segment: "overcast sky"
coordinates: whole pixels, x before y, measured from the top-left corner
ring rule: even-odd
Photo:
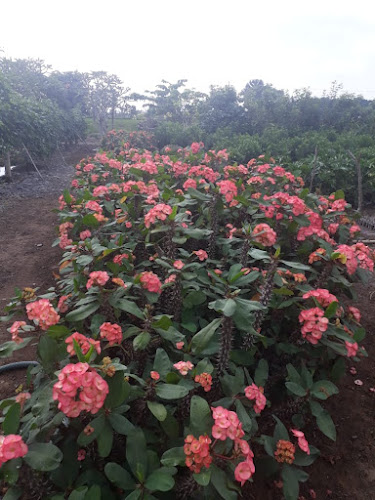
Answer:
[[[291,90],[309,86],[314,94],[319,94],[335,80],[344,85],[344,90],[375,99],[375,4],[370,0],[316,0],[310,1],[298,0],[188,0],[2,0],[1,7],[0,48],[8,58],[40,58],[60,71],[77,70],[81,71],[102,70],[116,74],[134,91],[152,90],[163,79],[173,82],[183,78],[188,79],[188,87],[207,91],[210,84],[223,85],[231,83],[240,91],[250,79],[262,79],[278,88]]]

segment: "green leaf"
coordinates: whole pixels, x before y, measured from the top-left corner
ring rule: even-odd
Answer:
[[[330,439],[334,441],[336,440],[336,430],[335,425],[331,417],[327,411],[325,410],[324,410],[316,416],[316,421],[318,426],[322,433],[328,437]]]
[[[296,269],[294,270],[309,271],[311,270],[311,267],[307,265],[297,262],[293,261],[289,261],[281,260],[280,262],[291,268]]]
[[[133,347],[135,351],[142,350],[144,350],[148,345],[151,339],[151,336],[149,332],[145,331],[143,331],[143,332],[136,336],[133,341]]]
[[[199,354],[207,345],[210,341],[216,331],[219,327],[221,323],[221,318],[217,318],[214,320],[196,334],[193,336],[191,344],[192,348],[192,352],[195,354]]]
[[[124,373],[121,371],[116,371],[115,375],[107,380],[109,391],[105,401],[105,407],[112,409],[123,404],[125,400],[129,397],[130,391],[130,385],[124,378]]]
[[[9,488],[3,498],[3,500],[18,500],[21,496],[23,492],[19,487],[11,487],[13,488]]]
[[[165,468],[161,468],[156,470],[151,473],[148,477],[145,483],[145,487],[151,491],[167,491],[171,490],[174,486],[175,482],[174,478],[172,477],[172,473],[176,473],[178,471],[173,468]]]
[[[105,423],[105,419],[104,415],[101,415],[92,420],[89,424],[94,430],[90,435],[86,435],[83,430],[79,435],[77,439],[77,443],[81,446],[85,446],[89,444],[96,439],[98,435],[99,435],[103,428]]]
[[[3,423],[3,431],[5,435],[13,434],[17,434],[18,428],[19,428],[21,408],[20,404],[14,403],[8,410]]]
[[[240,421],[242,422],[242,426],[244,430],[246,433],[250,433],[252,429],[252,420],[249,415],[247,410],[245,408],[241,401],[237,400],[235,401],[236,411],[236,412]]]
[[[94,313],[100,306],[99,302],[92,302],[88,304],[80,307],[68,313],[65,318],[68,321],[72,322],[76,322],[81,321]]]
[[[98,451],[99,456],[105,458],[110,454],[112,448],[113,442],[113,431],[112,427],[108,421],[106,421],[104,426],[101,432],[97,437]]]
[[[195,435],[202,435],[206,433],[209,433],[212,426],[211,410],[206,400],[199,396],[195,395],[191,398],[190,411],[190,416],[191,432]]]
[[[122,415],[114,412],[109,415],[108,419],[113,429],[119,434],[124,435],[128,435],[134,431],[135,427],[127,418]]]
[[[268,378],[268,363],[265,359],[261,359],[259,362],[254,374],[254,381],[257,386],[261,386],[264,387]]]
[[[116,463],[110,462],[105,465],[104,472],[107,477],[115,486],[124,490],[133,490],[136,486],[134,479],[131,476],[128,471]]]
[[[226,472],[211,464],[211,482],[220,496],[225,500],[238,500],[238,492],[235,485],[229,479]]]
[[[99,222],[94,216],[93,214],[87,214],[82,218],[82,222],[85,226],[94,228],[98,227],[100,223]]]
[[[207,298],[206,294],[201,291],[197,290],[199,291],[193,291],[188,294],[185,298],[183,302],[184,307],[188,308],[192,308],[195,306],[203,304],[207,299]]]
[[[68,500],[84,500],[87,492],[88,491],[88,487],[86,486],[82,486],[76,489],[71,492],[68,498]]]
[[[327,380],[322,380],[315,382],[312,386],[311,391],[311,395],[318,399],[322,400],[326,400],[326,399],[334,394],[338,394],[340,392],[339,391],[336,385],[335,385],[331,382]]]
[[[274,420],[276,421],[276,425],[274,431],[274,437],[278,440],[285,440],[289,441],[289,435],[287,430],[285,426],[281,421],[279,418],[274,415],[273,416]]]
[[[289,391],[296,395],[300,397],[302,397],[306,396],[307,392],[302,386],[294,382],[286,382],[285,385]]]
[[[302,379],[300,375],[293,365],[289,363],[286,367],[287,368],[288,376],[288,377],[290,381],[295,383],[298,385],[302,385]]]
[[[144,482],[147,474],[147,447],[145,438],[144,434],[141,429],[137,428],[132,432],[128,435],[126,445],[126,458],[130,467],[130,468],[134,475],[140,482]]]
[[[155,355],[153,369],[159,373],[162,378],[166,376],[169,371],[171,370],[172,364],[167,354],[164,349],[158,348]]]
[[[161,459],[161,463],[165,466],[170,466],[185,465],[185,461],[186,457],[183,447],[176,447],[168,450],[162,455]]]
[[[210,484],[211,476],[211,469],[208,469],[202,468],[200,473],[198,474],[194,473],[193,475],[194,479],[197,483],[198,484],[202,486],[208,486],[209,482]]]
[[[179,385],[169,384],[158,384],[156,388],[156,395],[162,399],[170,400],[175,399],[179,399],[185,396],[189,393],[189,389],[185,387]]]
[[[230,298],[228,299],[220,299],[210,303],[208,307],[211,309],[213,309],[218,312],[221,312],[224,316],[229,317],[233,316],[236,310],[237,306],[236,301]]]
[[[66,337],[71,334],[71,330],[66,327],[67,326],[59,325],[52,325],[47,331],[47,335],[54,339],[61,339]]]
[[[99,485],[93,485],[88,491],[85,496],[84,500],[101,500],[102,498],[101,489]]]
[[[137,304],[128,300],[124,299],[119,299],[115,301],[113,301],[109,300],[110,304],[115,308],[119,309],[132,315],[138,318],[143,320],[145,319],[145,315],[137,305]]]
[[[63,458],[63,454],[59,448],[51,443],[34,443],[29,445],[28,452],[24,459],[27,464],[34,470],[46,472],[47,471],[51,471],[57,468],[60,464]]]
[[[330,304],[327,308],[324,315],[327,318],[331,318],[334,316],[335,316],[339,303],[336,301],[334,301],[330,303]]]
[[[283,481],[283,491],[285,500],[298,500],[299,492],[299,483],[297,477],[295,473],[295,469],[287,465],[284,465],[281,472],[281,477]]]
[[[161,422],[165,420],[167,416],[167,411],[164,405],[163,404],[152,401],[147,401],[147,405],[152,414]]]

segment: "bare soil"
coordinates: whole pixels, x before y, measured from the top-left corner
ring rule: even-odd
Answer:
[[[49,163],[49,167],[41,170],[43,181],[34,170],[26,170],[14,175],[14,179],[12,183],[0,182],[0,316],[5,306],[14,295],[15,288],[22,289],[26,287],[39,288],[38,293],[44,293],[49,287],[56,286],[53,272],[57,270],[62,253],[60,248],[51,246],[57,236],[57,215],[53,210],[58,208],[58,199],[64,188],[68,188],[74,173],[74,167],[82,158],[95,153],[93,144],[84,144],[70,151],[66,151],[52,158]],[[19,370],[0,374],[0,400],[13,395],[16,389],[26,381],[26,370]],[[0,359],[0,366],[14,361],[35,360],[37,338],[25,348],[15,352],[11,359]],[[11,324],[0,323],[0,344],[11,339],[7,329]]]
[[[375,384],[375,279],[366,285],[357,285],[358,300],[352,304],[362,309],[363,325],[367,331],[367,337],[364,343],[369,356],[356,365],[357,374],[353,376],[349,372],[340,383],[340,394],[332,398],[325,405],[330,412],[337,426],[337,440],[335,444],[315,429],[306,429],[306,437],[321,450],[321,457],[315,464],[307,469],[311,478],[302,488],[301,499],[358,500],[375,500],[375,393],[370,390]],[[0,311],[14,294],[14,288],[39,287],[42,292],[55,284],[53,273],[57,268],[61,255],[59,247],[51,247],[56,235],[57,216],[52,210],[57,208],[59,196],[64,187],[68,187],[73,173],[73,167],[82,157],[93,153],[93,149],[84,146],[64,154],[65,161],[69,164],[53,170],[53,180],[48,181],[48,189],[42,185],[35,173],[32,182],[27,183],[27,190],[13,183],[4,196],[4,188],[0,189]],[[18,386],[25,383],[25,370],[0,374],[0,400],[13,395]],[[11,361],[35,359],[36,338],[27,348],[16,352],[12,359],[0,360],[1,365]],[[258,500],[275,500],[280,498],[280,490],[271,482],[266,489],[262,488],[262,493],[249,497]],[[8,325],[0,322],[0,344],[9,339]],[[354,380],[362,380],[363,386],[355,385]]]

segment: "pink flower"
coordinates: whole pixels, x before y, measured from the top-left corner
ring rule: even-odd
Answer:
[[[361,314],[358,308],[357,308],[353,306],[348,306],[348,309],[349,317],[351,316],[352,317],[359,323],[361,320]]]
[[[142,287],[151,292],[156,293],[161,293],[161,288],[162,284],[158,276],[152,272],[142,272],[140,275],[140,280]]]
[[[298,445],[302,451],[303,451],[309,455],[310,455],[310,450],[309,445],[307,441],[303,432],[299,430],[293,429],[291,429],[292,432],[294,436],[298,438]]]
[[[58,375],[58,380],[53,387],[53,399],[58,401],[58,408],[69,417],[75,418],[83,411],[87,411],[96,414],[103,405],[109,390],[107,382],[101,377],[86,363],[78,363],[76,364],[69,364],[64,367]]]
[[[112,324],[109,322],[104,322],[100,327],[100,337],[109,341],[109,346],[111,346],[115,344],[121,344],[123,337],[123,335],[121,327],[117,324]]]
[[[191,151],[193,154],[197,154],[199,152],[200,148],[200,144],[196,142],[195,142],[191,144]]]
[[[190,361],[184,362],[185,361],[181,361],[179,362],[174,364],[173,367],[177,369],[180,373],[180,374],[184,376],[187,375],[188,371],[193,369],[194,367],[194,366]]]
[[[109,276],[107,272],[103,271],[94,271],[90,273],[88,282],[86,286],[88,290],[89,289],[93,286],[97,285],[102,286],[104,286],[109,279]]]
[[[64,295],[60,297],[57,308],[59,309],[59,312],[64,313],[68,310],[68,306],[66,303],[67,300],[70,296],[70,294],[66,295]]]
[[[79,461],[83,461],[85,459],[86,455],[86,451],[83,449],[79,449],[81,450],[78,450],[77,456],[77,460]]]
[[[208,258],[208,256],[207,252],[201,249],[202,250],[194,251],[192,252],[198,257],[200,261],[203,261]]]
[[[91,237],[91,231],[89,230],[85,230],[80,233],[80,240],[82,241],[86,240],[86,239]]]
[[[267,400],[263,393],[263,389],[262,387],[258,387],[254,382],[251,386],[247,386],[245,389],[245,396],[250,400],[255,400],[254,409],[255,413],[260,414],[261,411],[265,408]]]
[[[67,345],[67,351],[70,356],[76,355],[74,347],[74,340],[77,342],[84,356],[90,349],[92,345],[99,355],[101,352],[100,342],[81,334],[79,332],[75,332],[64,340]]]
[[[236,185],[233,181],[228,180],[224,180],[217,183],[220,189],[220,193],[224,195],[227,202],[230,203],[233,199],[236,195],[237,197],[238,191]]]
[[[317,290],[312,290],[308,292],[307,292],[303,295],[303,299],[307,299],[311,297],[314,297],[322,307],[327,307],[333,302],[338,302],[338,299],[326,289],[315,289]]]
[[[353,342],[345,341],[345,345],[347,350],[347,357],[353,357],[357,355],[358,347],[358,346],[357,342]]]
[[[9,434],[5,436],[0,436],[0,467],[4,463],[15,458],[19,458],[25,456],[28,452],[28,447],[23,441],[20,435]]]
[[[255,241],[265,246],[271,246],[275,244],[277,238],[277,234],[276,233],[268,224],[262,223],[254,227],[254,229],[252,235]]]
[[[302,336],[312,344],[317,344],[322,337],[322,333],[326,331],[328,327],[329,319],[324,317],[324,311],[317,307],[305,310],[302,310],[299,316],[299,320],[303,325],[301,330]]]
[[[189,188],[197,189],[197,183],[195,179],[192,179],[190,178],[186,180],[183,185],[183,189],[187,190]]]
[[[181,342],[177,342],[176,344],[176,348],[180,350],[184,347],[184,343],[182,340]]]
[[[12,335],[12,341],[16,342],[18,344],[22,342],[23,341],[22,338],[19,337],[19,330],[24,326],[26,326],[26,322],[24,321],[15,321],[10,328],[10,330],[9,330]]]
[[[46,330],[50,327],[58,323],[60,317],[57,313],[48,299],[40,299],[40,300],[27,304],[26,307],[27,315],[30,320],[35,320],[39,325],[42,330]]]
[[[21,408],[22,409],[26,401],[31,398],[31,394],[28,392],[22,392],[16,395],[15,401],[19,404],[20,404]]]
[[[251,478],[255,471],[255,467],[253,462],[251,459],[239,463],[236,467],[234,473],[235,479],[241,483],[242,487],[244,483]]]
[[[158,380],[160,379],[160,374],[156,371],[152,371],[151,370],[150,375],[152,379],[157,381]]]
[[[113,261],[115,264],[122,265],[122,261],[128,259],[129,259],[129,254],[125,253],[124,254],[120,254],[115,256],[113,259]]]
[[[167,216],[171,214],[172,212],[172,207],[166,204],[158,204],[151,208],[150,210],[145,216],[144,220],[146,228],[149,228],[151,224],[155,222],[156,220],[157,219],[162,221],[166,220]]]
[[[189,435],[185,438],[184,451],[186,456],[185,463],[190,470],[195,473],[199,473],[202,467],[209,468],[211,464],[212,460],[210,453],[209,446],[211,443],[211,439],[207,436],[200,435],[198,440],[193,435]]]
[[[181,270],[183,268],[185,264],[180,260],[176,260],[175,262],[174,260],[173,266],[177,269]]]

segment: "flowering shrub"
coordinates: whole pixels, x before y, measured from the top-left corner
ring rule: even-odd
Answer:
[[[20,292],[7,307],[8,320],[25,308],[30,322],[16,321],[8,328],[12,339],[0,348],[4,356],[22,347],[41,329],[38,351],[40,366],[31,369],[32,390],[30,396],[2,401],[4,439],[17,443],[0,471],[11,486],[17,484],[21,457],[25,466],[41,473],[50,498],[106,498],[150,499],[155,498],[247,498],[259,470],[281,479],[286,499],[298,499],[299,483],[309,479],[303,468],[313,463],[320,451],[309,442],[315,425],[329,438],[335,440],[335,424],[323,405],[325,400],[339,391],[335,384],[349,363],[367,354],[360,344],[364,337],[359,310],[340,301],[343,295],[350,294],[353,280],[365,280],[374,267],[374,254],[368,247],[352,240],[357,231],[347,214],[349,208],[340,191],[326,198],[309,193],[300,177],[260,158],[245,165],[227,165],[226,151],[205,153],[202,143],[169,155],[137,150],[110,136],[112,150],[79,162],[71,190],[60,197],[60,236],[55,243],[64,248],[57,288],[39,298],[31,292]]]

